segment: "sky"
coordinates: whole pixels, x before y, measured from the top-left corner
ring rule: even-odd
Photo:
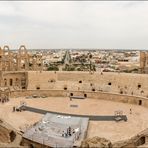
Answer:
[[[18,49],[20,45],[25,45],[27,49],[44,49],[56,48],[86,48],[92,49],[96,48],[103,49],[148,49],[148,1],[81,1],[33,1],[0,1],[0,46],[9,45],[10,49]]]

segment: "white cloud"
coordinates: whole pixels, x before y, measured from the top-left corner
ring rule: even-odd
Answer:
[[[5,44],[9,44],[13,48],[18,48],[19,44],[26,44],[30,48],[148,48],[148,44],[147,40],[148,36],[148,2],[123,2],[106,2],[72,1],[63,1],[59,2],[47,1],[40,2],[40,1],[23,1],[19,2],[11,1],[7,2],[0,2],[0,25],[1,41],[1,45]]]

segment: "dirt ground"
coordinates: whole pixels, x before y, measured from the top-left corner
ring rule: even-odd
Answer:
[[[80,114],[87,115],[114,115],[114,111],[118,110],[122,110],[125,115],[127,115],[128,121],[126,122],[122,121],[117,123],[118,122],[110,121],[90,121],[89,124],[87,136],[89,138],[96,136],[107,138],[113,142],[121,140],[127,139],[137,134],[141,131],[148,127],[148,120],[147,116],[148,112],[148,109],[141,106],[139,106],[128,104],[123,103],[100,100],[90,98],[84,99],[79,99],[81,100],[76,99],[71,101],[70,100],[69,98],[58,97],[38,98],[28,99],[21,97],[19,98],[11,98],[10,101],[4,104],[0,104],[0,117],[10,124],[16,129],[19,130],[25,128],[23,127],[29,126],[40,120],[43,116],[43,115],[26,111],[20,112],[12,112],[13,105],[14,106],[18,106],[20,103],[20,101],[25,101],[29,107],[30,106],[37,108],[45,109],[45,110],[61,112],[66,113]],[[70,107],[70,105],[78,105],[78,107]],[[130,114],[130,107],[132,110],[132,114]]]

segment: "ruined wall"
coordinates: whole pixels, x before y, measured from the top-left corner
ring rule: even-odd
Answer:
[[[22,97],[35,95],[39,96],[43,96],[58,97],[67,96],[67,91],[59,90],[27,90],[21,91],[23,90],[19,90],[15,91],[12,91],[11,93],[11,97],[17,97],[24,96]]]
[[[147,73],[148,75],[148,52],[145,52],[141,51],[140,54],[140,69],[141,73]]]
[[[41,71],[31,71],[33,72],[28,72],[28,89],[36,89],[36,87],[40,87],[40,89],[49,89],[50,84],[51,80],[57,80],[56,76],[58,76],[53,72],[43,71],[39,72]]]
[[[89,91],[93,88],[95,88],[95,90],[102,90],[106,92],[110,92],[119,93],[122,91],[123,94],[131,94],[144,96],[148,96],[148,75],[142,74],[136,74],[116,73],[103,73],[103,76],[99,73],[89,74],[91,73],[85,72],[51,72],[45,71],[39,72],[31,71],[33,72],[28,72],[28,91],[29,89],[33,89],[35,90],[37,86],[40,86],[40,89],[64,89],[65,86],[69,90],[85,90]],[[78,82],[82,81],[81,82],[81,83]],[[53,81],[55,82],[50,82]]]
[[[1,146],[1,145],[6,144],[13,144],[14,141],[15,143],[16,137],[18,134],[17,134],[15,129],[10,126],[9,124],[2,120],[0,120],[0,148]],[[4,147],[3,145],[2,147]]]
[[[21,144],[22,146],[32,148],[32,147],[35,148],[51,148],[49,146],[43,145],[30,140],[23,138],[21,142]]]
[[[143,148],[148,146],[148,129],[146,129],[142,131],[141,132],[134,136],[129,139],[120,141],[113,143],[113,147],[119,147],[126,148],[129,147],[127,148],[136,147],[140,147],[138,146],[142,147],[143,147]]]
[[[6,86],[11,88],[9,89],[15,89],[13,90],[22,89],[23,85],[23,80],[25,83],[24,85],[26,89],[27,87],[27,82],[26,84],[27,80],[27,73],[25,72],[2,72],[1,81],[1,86]]]
[[[25,91],[17,91],[11,92],[11,97],[29,96],[35,95],[40,96],[59,97],[67,97],[71,94],[69,93],[73,93],[74,96],[86,96],[88,98],[94,99],[98,99],[103,100],[101,99],[107,100],[114,101],[118,102],[127,103],[138,105],[145,106],[143,107],[148,107],[148,99],[143,97],[134,96],[118,94],[109,93],[99,92],[82,91],[74,91],[58,90],[36,90],[38,91],[34,90],[27,90]]]

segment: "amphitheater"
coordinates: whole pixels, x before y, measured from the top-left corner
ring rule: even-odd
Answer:
[[[12,107],[18,105],[20,101],[24,101],[30,106],[51,111],[55,111],[60,113],[68,113],[82,115],[113,115],[115,110],[122,110],[124,114],[126,114],[128,118],[128,122],[121,122],[117,123],[112,121],[90,121],[87,133],[87,138],[92,138],[96,136],[101,137],[108,139],[113,143],[116,143],[120,141],[128,141],[128,139],[132,138],[147,129],[148,121],[147,115],[148,111],[148,103],[147,99],[148,93],[148,75],[144,74],[136,74],[114,73],[103,73],[103,75],[97,72],[92,74],[88,72],[57,72],[35,71],[21,72],[23,71],[12,72],[3,72],[3,79],[10,81],[11,78],[14,84],[11,86],[9,86],[11,90],[10,97],[10,101],[4,104],[0,104],[0,110],[1,118],[8,123],[13,127],[19,131],[23,126],[27,125],[31,125],[40,120],[43,115],[26,111],[21,113],[17,112],[13,113],[12,111]],[[24,81],[25,77],[25,88],[21,89],[21,85],[16,87],[15,84],[16,78],[18,82],[22,77]],[[74,99],[70,102],[69,95],[80,96],[85,96],[87,99]],[[45,98],[26,99],[26,97],[34,95],[41,96],[48,96]],[[79,106],[76,108],[71,108],[70,105],[75,104]],[[130,114],[130,109],[132,109],[132,114]],[[144,136],[146,137],[147,131]]]
[[[88,72],[65,72],[63,71],[53,72],[38,70],[20,70],[14,71],[12,70],[8,71],[1,70],[0,74],[1,78],[1,94],[7,92],[9,87],[9,101],[0,104],[0,116],[1,120],[0,125],[0,146],[4,147],[9,146],[18,146],[23,145],[21,141],[22,138],[21,131],[33,125],[42,119],[44,115],[29,111],[13,112],[13,107],[18,106],[21,101],[25,102],[28,106],[53,112],[62,113],[80,116],[82,115],[87,116],[95,115],[100,116],[110,116],[114,115],[115,111],[120,110],[127,116],[127,122],[122,121],[118,122],[112,121],[100,121],[90,120],[87,129],[87,134],[85,138],[81,143],[81,147],[99,147],[105,144],[100,141],[110,141],[108,147],[148,147],[148,120],[147,116],[148,112],[148,74],[137,74],[115,73],[103,72],[105,73],[96,72],[92,73]],[[86,99],[70,99],[69,96],[76,96],[83,97]],[[36,144],[36,147],[44,147]],[[77,107],[71,107],[71,105],[75,105]]]

